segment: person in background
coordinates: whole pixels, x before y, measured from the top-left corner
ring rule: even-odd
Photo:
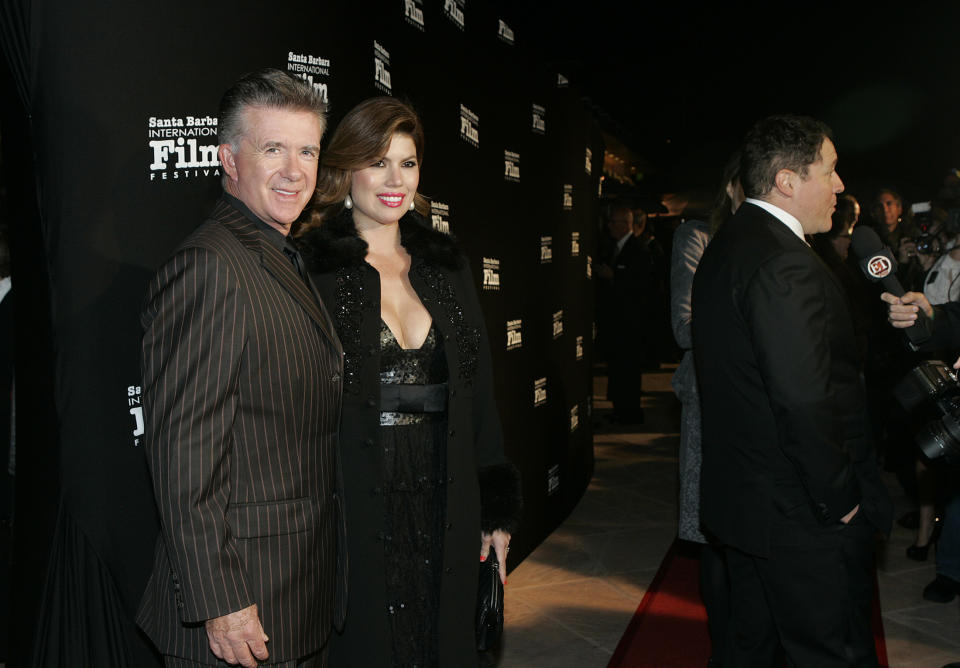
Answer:
[[[899,192],[888,188],[883,188],[877,193],[870,211],[870,224],[876,231],[882,242],[890,248],[897,255],[899,263],[905,263],[915,255],[916,248],[913,244],[913,231],[909,215],[905,208],[903,199]]]
[[[492,363],[482,314],[466,259],[450,235],[434,230],[426,218],[430,203],[418,192],[424,145],[423,126],[414,109],[392,97],[366,99],[348,112],[337,127],[322,158],[313,216],[301,237],[315,283],[330,306],[344,347],[344,395],[340,428],[350,561],[348,618],[342,633],[333,634],[330,645],[331,664],[340,668],[402,667],[463,668],[478,665],[474,625],[479,565],[495,550],[504,584],[509,543],[518,525],[522,502],[518,470],[504,456],[502,431],[493,392]]]
[[[634,213],[627,202],[615,202],[610,210],[607,228],[611,243],[603,260],[597,265],[598,283],[598,306],[602,311],[604,327],[603,337],[608,373],[607,395],[613,404],[613,420],[622,424],[641,424],[644,420],[642,401],[642,378],[645,356],[649,355],[648,349],[652,344],[647,338],[649,331],[647,321],[651,316],[647,307],[654,307],[654,281],[652,260],[643,239],[634,233]]]
[[[695,219],[685,221],[678,226],[674,234],[672,252],[670,294],[672,328],[677,343],[684,352],[680,363],[672,378],[672,386],[682,405],[679,456],[679,491],[678,538],[699,544],[701,596],[707,611],[713,654],[709,665],[719,667],[728,628],[729,608],[729,586],[721,547],[710,542],[700,529],[700,507],[701,431],[700,408],[691,342],[691,295],[694,276],[701,257],[714,232],[734,214],[744,199],[739,179],[740,155],[739,150],[729,158],[724,170],[720,188],[708,223]]]
[[[923,294],[931,305],[944,304],[960,300],[960,226],[955,216],[951,217],[945,208],[937,205],[917,214],[914,220],[917,228],[924,231],[914,244],[918,257],[926,271],[923,281]],[[943,524],[937,518],[937,506],[943,507],[943,499],[937,499],[946,491],[948,496],[952,486],[937,467],[931,467],[910,438],[908,446],[915,459],[914,465],[918,503],[916,535],[915,542],[906,549],[906,556],[915,561],[926,561],[931,545],[937,543]],[[947,359],[954,349],[947,349],[911,356],[918,364],[920,359]],[[911,432],[915,433],[923,425],[914,420]]]
[[[907,292],[901,298],[885,291],[881,297],[887,308],[889,322],[896,330],[914,325],[921,310],[930,320],[931,338],[920,346],[921,350],[928,351],[960,348],[960,302],[952,301],[933,306],[924,294],[919,292]],[[926,600],[943,603],[951,603],[960,592],[960,491],[956,476],[956,462],[952,463],[950,474],[950,487],[943,495],[946,499],[942,516],[942,528],[936,551],[936,577],[923,589],[923,596]],[[953,363],[953,369],[960,369],[960,358]]]
[[[866,305],[873,302],[867,291],[873,287],[867,285],[858,271],[849,260],[849,251],[853,229],[859,221],[860,213],[860,206],[853,194],[841,193],[837,198],[837,205],[832,217],[832,223],[829,231],[812,235],[811,246],[835,276],[846,294],[850,311],[854,324],[858,347],[862,360],[866,360],[870,319],[870,314]]]

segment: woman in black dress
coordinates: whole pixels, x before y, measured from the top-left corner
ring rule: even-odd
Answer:
[[[322,156],[313,218],[301,237],[311,274],[336,325],[344,350],[344,389],[340,439],[344,482],[349,565],[348,610],[344,632],[331,637],[331,666],[455,668],[477,665],[474,631],[478,568],[492,546],[496,551],[504,581],[506,552],[520,512],[519,475],[504,456],[500,423],[492,393],[491,360],[482,316],[467,262],[448,235],[434,230],[424,218],[430,204],[417,192],[424,143],[421,122],[411,107],[392,98],[374,98],[360,103],[341,122]]]

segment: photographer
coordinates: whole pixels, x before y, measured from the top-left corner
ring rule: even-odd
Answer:
[[[921,347],[925,350],[943,348],[956,349],[960,344],[960,302],[952,301],[933,306],[923,293],[908,292],[899,298],[885,291],[880,298],[888,304],[888,320],[893,327],[903,329],[916,323],[920,310],[930,319],[931,338]],[[949,604],[960,592],[960,500],[954,479],[954,487],[945,504],[942,516],[943,523],[936,554],[936,578],[924,588],[923,595],[926,600]],[[960,369],[960,357],[954,364],[954,369]],[[954,457],[951,462],[955,465],[959,462]],[[957,250],[950,253],[960,256]]]

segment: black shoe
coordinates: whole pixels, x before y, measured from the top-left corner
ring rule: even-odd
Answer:
[[[906,549],[906,556],[911,559],[917,561],[926,561],[930,546],[936,544],[939,538],[942,528],[942,516],[939,515],[934,518],[934,525],[929,538],[927,545],[920,546],[915,543]]]
[[[954,663],[947,664],[942,667],[943,668],[960,668],[960,662],[952,662]]]
[[[935,579],[924,588],[923,593],[923,598],[929,601],[941,603],[950,603],[960,591],[960,582],[948,577],[938,574]]]

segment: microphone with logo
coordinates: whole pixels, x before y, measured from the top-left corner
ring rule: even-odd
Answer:
[[[900,298],[906,293],[895,274],[897,264],[889,248],[885,247],[874,230],[864,225],[859,225],[852,231],[851,246],[855,255],[859,260],[860,267],[867,279],[873,282],[880,282],[884,290]],[[925,313],[920,308],[917,320],[909,327],[903,330],[914,350],[929,339],[931,335],[929,321]]]

